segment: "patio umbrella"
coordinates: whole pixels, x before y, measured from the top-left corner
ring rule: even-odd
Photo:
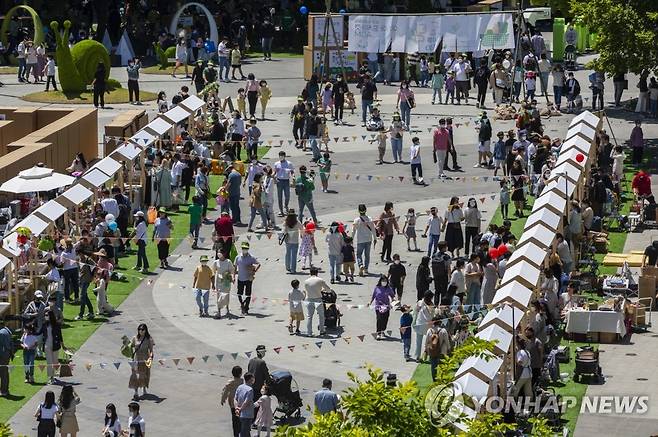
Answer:
[[[22,193],[48,191],[73,184],[75,180],[74,177],[54,172],[54,170],[48,168],[35,166],[27,170],[22,171],[15,177],[0,185],[0,191],[14,193]]]

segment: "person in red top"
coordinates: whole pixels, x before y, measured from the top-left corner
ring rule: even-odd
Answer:
[[[633,177],[632,184],[632,188],[635,195],[639,197],[644,196],[652,196],[651,183],[651,179],[650,175],[643,170],[641,170]]]
[[[215,221],[214,226],[215,230],[214,234],[215,244],[215,257],[217,257],[217,253],[221,251],[226,259],[230,259],[230,252],[233,241],[232,238],[234,234],[232,219],[227,211],[221,213],[220,217]]]
[[[450,134],[446,127],[446,119],[439,119],[439,127],[434,131],[433,138],[434,162],[438,163],[439,177],[446,177],[444,170],[448,151],[450,148]]]

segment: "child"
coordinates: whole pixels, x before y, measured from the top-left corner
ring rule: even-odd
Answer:
[[[192,197],[192,205],[188,206],[189,221],[190,219],[189,228],[190,235],[193,239],[192,249],[197,249],[197,246],[202,219],[201,217],[202,213],[201,199],[197,196]]]
[[[97,269],[95,274],[96,280],[96,288],[93,289],[94,294],[97,296],[97,306],[99,315],[105,315],[110,316],[114,311],[114,307],[108,303],[107,297],[106,286],[106,275],[108,274],[101,269]]]
[[[499,199],[501,208],[501,212],[503,219],[508,219],[508,207],[510,202],[509,185],[506,178],[502,179],[500,182],[500,190]]]
[[[328,183],[330,176],[331,169],[332,163],[329,153],[325,152],[322,156],[318,161],[319,171],[322,187],[322,191],[327,194],[328,191]]]
[[[232,75],[232,80],[237,80],[235,76],[235,71],[238,70],[241,76],[241,80],[246,80],[246,77],[242,71],[241,66],[241,54],[238,43],[235,43],[230,55],[231,59]]]
[[[332,83],[328,81],[325,85],[321,95],[322,101],[322,109],[325,117],[329,110],[333,115],[333,110],[332,87]]]
[[[257,150],[258,144],[260,140],[261,134],[261,130],[257,126],[257,119],[253,116],[249,121],[249,126],[246,132],[246,142],[248,162],[256,159],[257,155]]]
[[[35,329],[33,324],[25,324],[21,340],[21,346],[23,350],[23,356],[25,379],[25,383],[34,383],[34,364],[37,346],[39,340],[39,336],[35,335],[34,331]]]
[[[345,243],[341,250],[342,252],[342,262],[343,274],[345,275],[346,281],[354,282],[355,260],[355,253],[353,245],[353,240],[350,236],[345,239]]]
[[[412,361],[410,354],[411,337],[411,333],[413,317],[410,313],[410,307],[407,305],[402,305],[401,308],[402,315],[400,319],[400,329],[401,337],[403,344],[403,351],[404,357],[407,362]]]
[[[246,96],[244,88],[239,88],[238,90],[238,94],[236,99],[238,111],[239,111],[241,115],[246,113]]]
[[[448,101],[448,98],[450,98],[450,103],[454,105],[454,101],[456,82],[454,76],[454,72],[450,71],[445,82],[446,96],[445,102],[447,105]]]
[[[325,152],[329,153],[329,143],[330,141],[328,125],[326,117],[323,116],[321,119],[321,123],[318,127],[318,131],[321,135],[321,143],[324,144],[325,150]]]
[[[405,236],[407,240],[408,251],[411,251],[410,242],[412,239],[414,243],[414,251],[418,251],[416,231],[416,217],[414,208],[409,208],[407,213],[405,216],[405,221],[402,232]]]
[[[525,82],[526,94],[526,99],[524,100],[531,100],[533,99],[535,95],[536,85],[535,73],[532,71],[528,71],[526,74]]]
[[[406,276],[406,270],[404,266],[401,262],[399,253],[392,256],[393,262],[389,266],[388,275],[389,283],[391,288],[396,292],[397,299],[399,302],[402,298],[404,283]]]
[[[354,94],[351,92],[347,92],[346,95],[347,104],[347,108],[351,110],[351,114],[354,114],[355,108],[356,110],[356,105],[354,97]]]
[[[296,279],[291,281],[291,289],[288,294],[289,307],[290,311],[290,319],[288,327],[290,335],[300,335],[300,324],[304,319],[303,306],[303,302],[305,299],[305,293],[299,289],[300,282]],[[293,322],[295,322],[296,326],[294,333],[293,332]]]
[[[623,150],[622,146],[616,146],[613,150],[611,157],[613,161],[612,172],[613,177],[613,181],[619,183],[623,179],[624,163],[626,156]]]
[[[47,78],[46,83],[46,91],[49,91],[49,86],[51,82],[54,90],[57,91],[57,87],[55,79],[55,75],[56,69],[55,61],[52,55],[49,54],[47,57],[47,61],[45,65],[43,70],[43,74],[45,74]]]
[[[260,99],[262,114],[261,120],[264,121],[265,119],[265,113],[267,105],[272,95],[271,89],[265,80],[261,80],[259,83],[260,87]]]
[[[299,253],[302,258],[302,269],[306,269],[307,259],[308,261],[308,268],[313,268],[312,259],[313,253],[317,254],[317,248],[315,244],[314,233],[315,228],[314,223],[310,220],[306,220],[304,224],[304,233],[302,236],[300,248]]]
[[[437,66],[435,66],[431,81],[431,86],[433,90],[432,104],[435,104],[435,100],[438,95],[438,103],[441,104],[442,102],[442,93],[441,91],[444,85],[445,80],[444,75],[440,72],[440,68]]]
[[[388,138],[388,131],[382,130],[375,139],[370,140],[371,143],[377,141],[378,145],[378,158],[377,165],[381,165],[385,162],[383,160],[385,155],[387,138]]]
[[[266,437],[271,437],[271,429],[273,422],[273,414],[271,404],[271,394],[268,386],[264,385],[261,390],[262,396],[253,404],[258,410],[256,418],[254,422],[257,430],[257,436],[260,437],[262,430],[266,431]]]
[[[378,107],[374,107],[371,112],[370,118],[367,123],[366,130],[371,131],[379,131],[384,129],[384,124],[381,118],[380,112]]]

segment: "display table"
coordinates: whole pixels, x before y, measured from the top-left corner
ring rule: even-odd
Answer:
[[[610,311],[600,311],[596,310],[590,311],[578,309],[570,310],[566,315],[566,325],[565,332],[569,333],[586,334],[591,332],[619,334],[622,337],[626,335],[626,329],[624,323],[624,316],[622,312]]]

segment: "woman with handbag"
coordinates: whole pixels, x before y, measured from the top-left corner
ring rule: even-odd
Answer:
[[[53,391],[46,391],[44,402],[40,404],[35,414],[35,417],[38,423],[37,432],[38,432],[37,437],[55,437],[56,433],[56,427],[55,420],[59,410],[58,406],[55,402],[55,396]]]
[[[76,437],[79,428],[76,416],[76,405],[80,403],[80,399],[73,389],[73,386],[69,384],[63,387],[59,399],[59,411],[57,416],[58,418],[56,425],[60,428],[60,437]]]
[[[47,368],[47,373],[50,385],[55,382],[55,367],[59,362],[59,352],[63,347],[63,340],[61,326],[63,319],[59,310],[55,305],[56,297],[54,294],[49,297],[49,306],[46,312],[45,323],[43,328],[44,340],[44,349],[46,354]]]
[[[401,116],[402,121],[407,125],[405,126],[410,126],[410,121],[411,109],[415,107],[415,97],[413,92],[410,88],[409,81],[402,81],[400,85],[400,89],[398,91],[398,95],[396,105],[396,109],[399,109]]]
[[[464,219],[464,214],[459,204],[459,197],[453,196],[445,213],[443,223],[445,234],[445,238],[448,250],[451,252],[453,257],[460,257],[460,251],[464,246],[464,240],[461,223]]]
[[[137,335],[132,338],[131,345],[133,352],[132,372],[129,382],[129,388],[134,389],[133,401],[138,401],[140,398],[138,392],[139,387],[143,389],[143,395],[147,395],[147,388],[149,387],[151,366],[153,358],[154,347],[155,343],[150,335],[146,324],[140,324],[137,329]]]

